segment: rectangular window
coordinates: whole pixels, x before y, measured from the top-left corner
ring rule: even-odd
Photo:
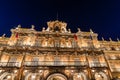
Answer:
[[[38,66],[39,58],[40,57],[33,57],[32,60],[32,64],[30,65],[34,66]]]
[[[17,59],[16,57],[10,57],[9,61],[7,65],[10,66],[14,67],[12,66],[18,66],[18,65],[17,61],[16,63]]]
[[[79,66],[80,65],[80,61],[79,58],[74,58],[74,62],[75,66]]]
[[[61,65],[60,61],[60,57],[54,57],[54,66],[58,66]]]

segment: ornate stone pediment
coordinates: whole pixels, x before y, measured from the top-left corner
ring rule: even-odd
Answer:
[[[47,22],[48,28],[47,27],[46,31],[55,32],[59,31],[57,32],[63,32],[61,33],[67,32],[66,26],[67,28],[67,23],[56,20],[57,21],[51,21]]]

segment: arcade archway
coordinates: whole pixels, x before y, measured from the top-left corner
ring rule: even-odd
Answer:
[[[109,79],[106,73],[102,72],[96,72],[95,75],[94,75],[96,80],[109,80]]]
[[[79,72],[81,73],[75,73],[73,76],[73,80],[87,80],[87,77],[85,73],[83,72]]]
[[[67,77],[64,75],[60,73],[56,73],[49,75],[47,79],[48,80],[67,80]]]

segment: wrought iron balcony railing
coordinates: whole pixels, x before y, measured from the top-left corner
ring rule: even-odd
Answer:
[[[78,66],[83,67],[88,65],[87,62],[83,61],[26,61],[25,63],[24,61],[24,66],[29,67],[33,67],[46,66]]]
[[[92,63],[88,65],[88,63],[84,61],[25,61],[23,64],[23,66],[30,67],[34,67],[47,66],[74,66],[78,67],[76,66],[81,67],[89,66],[92,67],[107,67],[107,64],[105,63]],[[17,62],[0,62],[0,67],[20,67],[21,65],[21,63]],[[118,69],[117,68],[117,70],[118,70]],[[119,68],[119,70],[120,70],[120,69]]]
[[[89,63],[90,67],[107,67],[107,64],[105,63],[101,63],[97,62],[99,63],[90,63],[90,65]]]
[[[0,62],[0,67],[20,67],[21,64],[18,62]]]

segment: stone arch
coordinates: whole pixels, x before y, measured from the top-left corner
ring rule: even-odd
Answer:
[[[41,78],[40,73],[30,73],[26,74],[26,75],[24,80],[29,80],[29,77],[33,75],[34,74],[35,74],[35,78],[36,80],[36,76],[39,75],[39,79],[41,80]],[[37,79],[38,79],[38,78],[37,77]]]
[[[55,80],[53,79],[57,80],[55,79],[60,80],[68,80],[67,76],[61,73],[51,73],[53,74],[49,74],[46,79],[47,80]]]
[[[75,73],[73,76],[73,80],[88,80],[86,74],[83,72],[79,72],[81,73]]]
[[[0,77],[0,80],[4,80],[2,79],[9,74],[8,72],[4,72]]]
[[[106,76],[108,75],[103,72],[101,70],[100,72],[96,72],[94,75],[95,79],[98,80],[109,80],[108,76]]]
[[[15,74],[6,72],[5,72],[0,76],[0,80],[3,80],[7,75],[11,75],[12,76],[12,80],[14,80]]]
[[[25,80],[29,80],[28,79],[31,75],[33,73],[29,73],[25,76]]]

